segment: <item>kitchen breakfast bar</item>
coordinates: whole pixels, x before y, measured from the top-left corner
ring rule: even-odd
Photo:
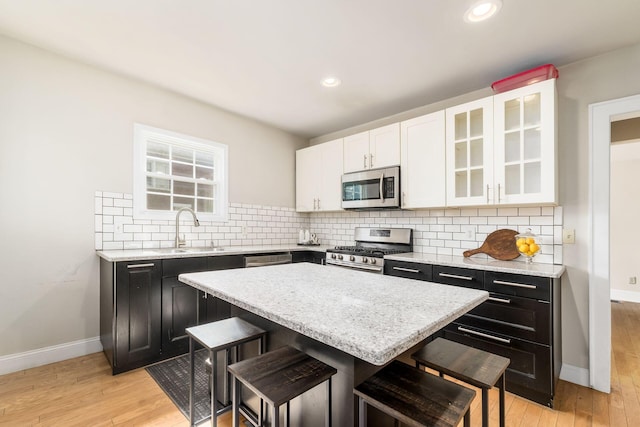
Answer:
[[[486,291],[444,285],[308,263],[299,263],[264,267],[181,274],[178,280],[231,304],[231,316],[238,316],[268,331],[267,351],[286,345],[292,346],[336,368],[339,372],[334,377],[332,387],[333,426],[355,425],[353,388],[394,359],[400,359],[412,364],[408,356],[423,343],[425,339],[452,321],[485,301],[489,295]],[[326,394],[323,386],[291,402],[291,425],[323,425]],[[368,420],[370,426],[394,425],[391,420],[370,415]]]

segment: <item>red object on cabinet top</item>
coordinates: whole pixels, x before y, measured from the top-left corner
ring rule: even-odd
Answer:
[[[511,76],[492,83],[491,87],[495,93],[500,93],[514,89],[549,79],[558,77],[558,71],[553,64],[546,64],[532,69],[515,74]]]

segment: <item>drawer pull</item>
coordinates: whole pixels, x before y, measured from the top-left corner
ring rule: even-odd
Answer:
[[[488,334],[467,329],[459,326],[457,329],[459,331],[486,338],[494,340],[500,342],[508,344],[512,343],[510,339],[505,339],[500,337],[496,337]]]
[[[489,297],[488,300],[492,301],[497,302],[508,304],[512,303],[510,299],[505,299],[493,297]]]
[[[475,279],[473,277],[456,275],[445,273],[439,273],[439,276],[442,277],[450,278],[455,279],[471,281]]]
[[[393,269],[394,270],[405,272],[414,273],[418,273],[422,272],[420,270],[394,266]]]
[[[155,264],[153,263],[146,263],[144,264],[136,264],[128,265],[127,267],[128,269],[145,268],[154,267]]]
[[[535,285],[524,284],[511,282],[496,280],[494,280],[493,283],[496,284],[509,286],[516,287],[531,289],[537,289],[537,286]]]

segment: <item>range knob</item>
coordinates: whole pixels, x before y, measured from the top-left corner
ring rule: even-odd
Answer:
[[[372,258],[371,260],[371,264],[376,264],[376,262],[377,262],[375,258]]]
[[[332,259],[336,259],[336,257],[337,257],[335,253],[332,253],[331,256]]]
[[[353,262],[354,260],[355,262],[355,256],[351,255],[349,258],[349,260]]]
[[[366,264],[367,262],[368,264],[368,258],[364,257],[362,258],[362,262]]]
[[[343,255],[339,254],[341,255],[338,255],[338,259],[341,260],[343,260]]]

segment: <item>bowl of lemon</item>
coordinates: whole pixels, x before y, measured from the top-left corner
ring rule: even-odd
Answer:
[[[540,250],[539,242],[538,238],[535,234],[531,233],[531,229],[527,229],[527,232],[515,235],[516,243],[517,248],[520,254],[525,257],[527,263],[531,263],[533,259]]]

